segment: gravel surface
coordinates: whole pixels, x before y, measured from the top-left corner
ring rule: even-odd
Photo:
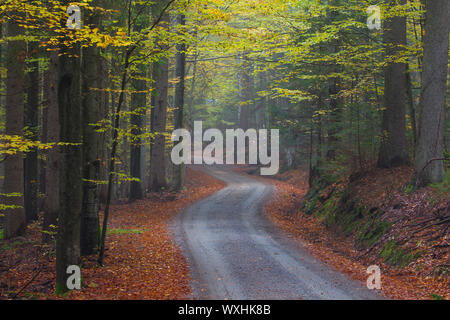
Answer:
[[[193,169],[205,171],[215,177],[227,183],[227,187],[189,207],[178,216],[173,226],[176,237],[186,256],[191,267],[193,299],[243,300],[330,299],[344,300],[363,299],[383,299],[374,292],[367,289],[364,284],[350,279],[345,275],[332,269],[310,255],[305,248],[292,240],[269,222],[262,211],[265,203],[275,191],[273,185],[237,173],[225,166],[193,166]]]

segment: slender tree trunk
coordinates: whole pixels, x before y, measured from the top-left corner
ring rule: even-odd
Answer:
[[[326,160],[331,161],[337,160],[336,159],[338,149],[339,137],[338,135],[342,125],[342,115],[343,111],[342,107],[343,101],[339,96],[341,89],[341,79],[337,76],[333,76],[328,79],[328,85],[329,107],[330,112],[327,127],[328,138],[326,142],[327,151],[326,152]],[[340,43],[340,39],[333,39],[328,49],[331,54],[337,54],[339,51]],[[331,8],[328,14],[328,20],[330,24],[337,20],[338,13],[336,8]],[[334,74],[341,72],[340,67],[337,63],[333,63],[328,71]],[[340,5],[339,1],[334,0],[330,1],[330,5]]]
[[[188,107],[188,125],[192,130],[193,124],[193,109],[195,101],[195,91],[196,85],[197,67],[198,61],[197,63],[198,55],[196,53],[193,64],[192,79],[190,86],[190,90],[187,107]]]
[[[310,124],[309,143],[309,166],[308,183],[310,188],[314,187],[313,186],[313,173],[314,167],[313,162],[314,142],[314,128],[313,115],[311,115]]]
[[[24,110],[24,68],[26,53],[26,47],[24,42],[20,40],[14,40],[8,42],[7,53],[7,69],[6,90],[7,94],[6,101],[6,134],[22,136],[23,132]],[[3,197],[2,203],[11,207],[5,211],[4,232],[4,239],[8,239],[24,233],[26,226],[26,218],[24,208],[23,187],[24,189],[23,179],[24,175],[23,170],[23,153],[7,156],[5,161],[4,192],[7,196]],[[7,26],[8,36],[12,37],[20,35],[24,32],[16,23],[10,21]]]
[[[59,136],[59,115],[58,92],[58,52],[51,51],[49,57],[49,66],[44,75],[44,93],[46,121],[46,128],[47,142],[55,145],[48,151],[45,171],[46,175],[46,195],[43,222],[43,241],[48,242],[55,238],[51,235],[56,231],[57,219],[59,212],[59,186],[60,156],[58,142],[60,141]]]
[[[104,212],[102,232],[100,242],[100,246],[98,260],[99,265],[103,265],[104,256],[105,248],[105,242],[107,230],[109,214],[109,210],[111,201],[113,182],[115,167],[115,160],[118,144],[118,132],[120,125],[120,121],[121,117],[120,114],[124,99],[125,91],[128,75],[129,61],[130,55],[130,51],[127,51],[126,54],[123,73],[121,83],[121,89],[118,102],[117,107],[114,113],[114,119],[112,133],[112,144],[110,156],[109,160],[108,175],[108,181],[105,208]]]
[[[426,14],[422,84],[420,104],[419,130],[415,161],[415,167],[416,185],[422,186],[443,181],[445,176],[443,161],[438,159],[443,159],[444,132],[446,117],[445,111],[446,107],[446,97],[448,65],[449,25],[449,4],[448,0],[426,0]]]
[[[56,293],[59,294],[67,291],[67,268],[71,265],[78,265],[80,261],[80,235],[83,185],[82,180],[82,115],[81,92],[81,51],[78,44],[70,48],[64,47],[60,50],[62,54],[59,59],[59,75],[58,94],[59,116],[61,146],[60,171],[60,190],[57,245],[56,250]]]
[[[145,164],[145,158],[143,159],[143,149],[141,136],[144,131],[144,119],[147,108],[147,94],[145,93],[147,90],[147,85],[146,80],[140,79],[146,77],[147,70],[146,66],[138,66],[138,70],[136,74],[137,79],[133,79],[133,87],[137,92],[131,94],[131,104],[130,108],[131,112],[131,124],[132,128],[131,132],[132,136],[130,142],[130,176],[133,178],[138,179],[138,181],[131,181],[130,188],[129,200],[132,201],[144,198],[144,179],[142,167],[143,160]],[[148,19],[138,19],[135,26],[135,31],[139,32],[148,26]],[[144,6],[138,6],[138,10],[144,12],[143,17],[148,18],[147,11]]]
[[[252,67],[250,63],[246,60],[244,55],[244,61],[241,63],[239,79],[239,93],[240,101],[241,105],[239,109],[239,122],[240,128],[246,131],[249,127],[249,108],[252,103],[252,79],[251,75],[252,71]]]
[[[177,45],[176,66],[176,76],[178,80],[175,91],[175,108],[177,108],[176,113],[175,125],[175,129],[179,129],[183,128],[184,124],[184,105],[185,83],[186,55],[186,47],[185,43],[180,43],[182,44]],[[175,167],[175,181],[174,185],[176,190],[179,191],[183,188],[184,184],[184,165],[182,164]],[[181,27],[185,25],[185,15],[178,15],[178,23]]]
[[[110,138],[109,131],[105,131],[102,135],[102,141],[101,139],[102,147],[101,155],[102,165],[100,171],[100,175],[102,180],[108,180],[108,154],[109,156],[108,147],[108,142]],[[105,120],[113,119],[111,116],[113,108],[114,100],[114,93],[109,93],[108,91],[104,91],[102,96],[103,102],[102,113],[101,117]],[[114,85],[110,82],[108,65],[110,65],[112,61],[108,61],[101,57],[100,56],[101,62],[99,63],[101,70],[101,76],[100,80],[101,84],[101,88],[110,88]],[[106,201],[107,195],[107,190],[108,186],[105,184],[101,184],[99,187],[99,202],[103,205]]]
[[[385,71],[384,108],[382,126],[382,140],[378,162],[378,167],[391,167],[405,165],[409,163],[409,159],[406,146],[406,81],[406,64],[396,62],[388,61]],[[398,54],[402,51],[401,46],[406,45],[406,17],[402,16],[396,16],[386,21],[384,28],[384,43],[386,47],[386,53],[387,59],[397,59]],[[388,4],[392,5],[396,3],[396,0],[387,0]],[[400,0],[400,4],[404,5],[407,0]]]
[[[143,178],[141,169],[142,165],[142,140],[141,135],[143,134],[144,118],[146,108],[146,93],[142,92],[146,90],[146,80],[134,80],[133,83],[134,90],[141,92],[137,93],[133,93],[131,96],[131,107],[132,116],[131,114],[132,137],[130,143],[130,177],[140,180],[138,181],[131,181],[129,200],[132,201],[144,198]]]
[[[42,96],[41,100],[40,117],[40,126],[39,130],[40,140],[43,143],[48,143],[48,121],[48,107],[46,99],[46,88],[45,71],[41,73],[42,81]],[[46,177],[47,155],[47,151],[43,150],[39,150],[39,193],[41,196],[39,197],[38,204],[39,212],[43,212],[45,211],[46,193]]]
[[[409,111],[411,122],[412,129],[413,145],[415,146],[417,142],[417,132],[416,113],[416,109],[414,103],[414,98],[412,84],[411,73],[408,69],[406,73],[407,96]]]
[[[27,102],[25,106],[24,123],[27,129],[26,136],[29,140],[37,141],[38,137],[39,123],[38,125],[39,103],[39,90],[40,86],[39,73],[39,63],[37,60],[31,62],[29,65],[30,70],[27,75]],[[39,185],[38,180],[38,151],[34,149],[25,155],[24,164],[24,195],[25,211],[27,222],[37,220],[38,214],[38,189]],[[28,54],[29,58],[35,58],[38,51],[38,46],[34,43],[30,43],[28,50]]]
[[[167,187],[165,153],[166,127],[168,99],[168,59],[165,56],[153,64],[153,79],[155,82],[155,88],[153,98],[154,104],[151,115],[151,132],[156,136],[152,139],[151,154],[150,179],[150,190],[156,192]],[[161,19],[161,24],[168,29],[169,23],[169,16],[166,12]],[[162,0],[160,6],[154,6],[154,12],[155,16],[159,16],[161,9],[161,5],[166,2]],[[166,48],[163,45],[163,52]]]

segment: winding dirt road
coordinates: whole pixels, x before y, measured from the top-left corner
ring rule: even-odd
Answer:
[[[180,214],[174,225],[174,231],[191,267],[192,276],[193,298],[198,299],[240,300],[289,299],[381,299],[361,283],[350,279],[346,276],[331,269],[310,255],[303,247],[291,240],[268,221],[262,210],[265,202],[274,193],[274,186],[237,173],[225,166],[199,167],[193,166],[194,170],[202,170],[227,183],[226,187],[211,196],[196,203]]]

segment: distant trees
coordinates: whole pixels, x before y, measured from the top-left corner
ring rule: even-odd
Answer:
[[[284,163],[283,168],[288,168],[293,159],[302,164],[309,161],[312,185],[334,182],[347,173],[377,166],[383,168],[415,164],[419,185],[426,185],[431,182],[442,181],[444,175],[445,141],[448,136],[443,129],[447,120],[445,116],[448,61],[447,41],[448,35],[447,23],[439,19],[448,19],[446,7],[439,2],[412,0],[385,0],[381,6],[383,13],[381,30],[368,30],[366,9],[360,1],[346,0],[320,2],[316,7],[301,7],[294,9],[280,2],[277,7],[255,6],[252,13],[240,11],[241,7],[234,7],[239,13],[230,18],[229,26],[235,27],[236,33],[225,31],[219,42],[212,40],[208,52],[192,60],[196,71],[194,81],[188,81],[189,89],[194,91],[196,102],[192,112],[212,126],[227,128],[231,126],[247,127],[245,105],[242,98],[245,66],[240,60],[251,61],[256,79],[259,73],[266,74],[268,85],[255,82],[255,100],[267,99],[265,117],[270,119],[271,126],[281,129]],[[229,51],[238,55],[238,60],[214,48],[218,42],[222,48],[232,47]],[[270,23],[273,39],[269,36],[266,29],[258,27]],[[444,8],[438,17],[436,7]],[[277,10],[277,15],[270,16],[270,10]],[[427,12],[427,19],[423,22],[424,8]],[[425,34],[425,45],[421,40]],[[252,43],[256,38],[260,44]],[[422,58],[422,47],[425,53]]]

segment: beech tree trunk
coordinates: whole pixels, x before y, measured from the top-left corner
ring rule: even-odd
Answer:
[[[142,167],[142,163],[145,162],[145,157],[143,160],[143,149],[141,136],[144,131],[144,120],[147,104],[147,95],[145,92],[147,89],[147,85],[146,80],[140,79],[146,77],[146,66],[138,66],[138,70],[136,74],[137,79],[133,79],[133,87],[137,92],[131,94],[131,104],[130,109],[132,113],[130,121],[132,129],[131,132],[133,136],[130,141],[130,177],[140,180],[138,181],[131,181],[130,186],[129,201],[135,201],[144,197],[144,189],[143,185],[144,181],[144,177]],[[139,32],[148,26],[147,22],[149,17],[146,13],[141,18],[136,21],[135,31]],[[140,11],[143,11],[144,7],[139,6]]]
[[[330,112],[326,127],[328,138],[326,141],[326,160],[335,162],[339,148],[339,139],[340,141],[339,133],[342,127],[343,109],[343,100],[339,96],[341,89],[341,79],[337,76],[333,76],[328,79],[328,88],[329,108]],[[335,39],[331,41],[328,49],[329,53],[336,54],[339,52],[341,43],[340,39]],[[331,8],[328,14],[327,20],[330,24],[337,20],[339,13],[336,8]],[[336,63],[332,63],[329,69],[327,68],[328,72],[334,74],[339,73],[342,71],[340,66]],[[334,0],[329,2],[332,5],[340,5],[339,1]]]
[[[385,71],[384,102],[384,108],[382,124],[382,139],[378,162],[378,166],[388,168],[409,164],[409,159],[406,146],[406,100],[407,96],[406,75],[407,67],[405,63],[399,63],[395,62],[388,62]],[[384,30],[384,43],[386,47],[386,57],[389,59],[397,59],[398,54],[404,49],[400,47],[406,45],[406,31],[407,25],[405,16],[397,16],[385,21]],[[387,0],[388,4],[393,5],[398,2],[395,0]],[[400,0],[399,3],[404,5],[407,0]]]
[[[82,77],[83,82],[82,89],[83,103],[82,101],[83,112],[83,196],[81,220],[81,255],[89,255],[95,253],[97,250],[99,242],[99,195],[97,182],[100,178],[100,168],[101,164],[100,155],[102,146],[100,136],[93,124],[98,123],[101,119],[101,103],[100,98],[101,92],[95,89],[99,89],[99,79],[101,70],[99,60],[99,47],[88,47],[83,49],[83,67]],[[98,26],[100,21],[99,15],[91,15],[87,21],[91,25]]]
[[[39,90],[40,86],[39,71],[39,63],[37,60],[31,62],[29,65],[30,70],[27,76],[27,102],[25,106],[24,123],[27,128],[26,137],[37,142],[39,136],[38,132],[39,128],[38,120],[39,108]],[[25,155],[24,164],[24,197],[25,211],[27,222],[37,220],[38,216],[38,192],[39,188],[38,169],[38,151],[34,149]],[[30,43],[28,50],[28,57],[32,59],[35,58],[38,51],[38,46],[34,43]]]
[[[48,151],[45,172],[46,176],[45,180],[46,184],[45,188],[46,192],[46,196],[44,208],[43,227],[43,241],[48,242],[54,238],[53,234],[57,231],[53,226],[57,226],[57,220],[59,212],[59,184],[60,156],[59,151],[60,147],[56,143],[60,142],[59,135],[59,116],[58,93],[58,52],[52,50],[49,55],[49,64],[44,76],[44,97],[46,112],[46,128],[47,142],[56,144]]]
[[[179,129],[183,128],[184,124],[184,104],[185,82],[186,58],[186,47],[185,43],[180,43],[182,44],[177,45],[176,66],[176,76],[178,80],[175,90],[175,109],[176,107],[175,129]],[[175,166],[174,171],[174,182],[175,190],[179,191],[183,188],[184,184],[184,174],[185,166],[183,164]],[[185,15],[178,15],[178,23],[181,27],[185,25]]]
[[[445,176],[443,159],[444,143],[444,132],[446,124],[446,94],[447,84],[448,62],[449,30],[449,4],[448,0],[426,0],[426,16],[424,46],[423,71],[422,76],[422,87],[420,101],[420,108],[418,142],[416,147],[415,168],[416,182],[417,186],[425,186],[431,183],[443,182]]]
[[[250,63],[246,60],[244,55],[244,61],[242,61],[241,66],[239,77],[239,96],[241,105],[239,108],[239,122],[240,128],[246,131],[249,127],[249,106],[253,104],[252,90],[253,80],[251,75],[252,71],[252,67]]]
[[[142,140],[141,136],[143,132],[145,108],[146,104],[146,94],[141,92],[142,93],[133,93],[131,97],[131,124],[132,128],[131,132],[133,136],[130,142],[130,176],[139,180],[140,181],[131,181],[129,200],[132,201],[144,198],[142,168]],[[135,80],[133,86],[136,91],[142,91],[146,90],[146,84],[145,80]]]
[[[155,88],[152,99],[154,103],[151,114],[151,132],[155,135],[151,142],[151,149],[150,182],[150,190],[156,192],[168,187],[167,186],[165,156],[166,123],[168,100],[168,58],[164,57],[153,64],[153,79],[155,82]],[[158,17],[166,1],[162,1],[154,6],[153,10],[155,17]],[[166,12],[161,19],[161,25],[168,28],[169,24],[169,16]]]
[[[60,50],[62,54],[59,59],[59,78],[58,93],[60,138],[63,144],[60,149],[60,190],[57,245],[56,250],[56,293],[59,294],[67,291],[67,267],[71,265],[78,265],[80,261],[80,226],[81,222],[82,198],[82,135],[81,79],[80,75],[81,65],[81,51],[78,44],[70,48],[64,47]]]
[[[24,42],[15,40],[8,43],[6,56],[8,69],[7,67],[6,92],[7,92],[6,103],[6,117],[5,130],[7,135],[18,135],[22,136],[23,132],[24,118],[24,67],[26,55],[26,47]],[[24,190],[23,153],[7,156],[4,162],[5,170],[3,192],[7,195],[2,198],[2,203],[11,207],[5,210],[4,231],[4,239],[8,239],[23,234],[26,227],[26,218],[24,208],[24,200],[23,196]],[[22,34],[23,30],[14,22],[10,21],[7,26],[7,33],[9,37],[13,37]]]

